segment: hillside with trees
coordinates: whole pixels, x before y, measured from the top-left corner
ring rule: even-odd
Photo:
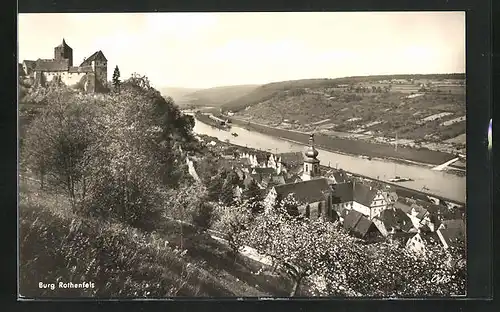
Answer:
[[[325,135],[367,139],[371,140],[395,138],[397,132],[399,139],[407,139],[408,143],[418,147],[420,143],[447,143],[457,149],[465,149],[465,142],[464,138],[466,119],[465,74],[444,74],[442,75],[402,75],[355,77],[332,79],[315,79],[280,82],[263,85],[251,92],[222,106],[223,110],[235,113],[235,118],[280,128],[308,132],[314,131]]]

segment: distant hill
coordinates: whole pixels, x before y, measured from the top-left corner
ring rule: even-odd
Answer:
[[[235,85],[233,86],[223,86],[205,89],[198,90],[194,92],[187,94],[186,96],[189,100],[190,104],[196,106],[208,106],[219,107],[225,103],[232,101],[253,91],[260,86],[258,85]]]
[[[388,80],[433,80],[456,79],[465,79],[465,73],[454,73],[450,74],[440,74],[386,75],[361,76],[357,76],[329,79],[306,79],[269,83],[258,87],[246,94],[229,101],[221,106],[223,110],[239,111],[246,108],[265,101],[269,100],[275,96],[280,92],[285,91],[291,91],[299,89],[303,89],[332,88],[344,84],[354,84],[367,83]]]
[[[201,90],[199,89],[195,88],[191,88],[169,87],[161,87],[163,88],[159,88],[159,90],[164,97],[168,96],[173,98],[176,103],[181,106],[189,102],[189,98],[185,96],[196,91]]]
[[[465,74],[448,74],[446,75],[404,75],[353,77],[334,79],[313,79],[278,82],[263,85],[248,93],[221,106],[223,111],[231,111],[235,113],[234,118],[285,129],[307,132],[318,132],[334,136],[344,133],[366,137],[373,136],[394,137],[397,131],[399,138],[420,142],[441,142],[452,139],[458,147],[465,144],[461,135],[465,133],[466,118],[465,91]]]

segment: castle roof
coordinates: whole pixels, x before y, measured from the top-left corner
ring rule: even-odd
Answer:
[[[35,71],[47,71],[51,72],[58,71],[68,71],[69,69],[69,63],[67,59],[59,60],[52,60],[38,59],[36,62]]]
[[[319,202],[325,200],[325,192],[331,192],[331,189],[326,179],[321,178],[319,179],[314,179],[310,180],[278,185],[274,187],[276,194],[282,198],[286,197],[290,194],[294,195],[296,200],[303,203],[310,203]]]
[[[63,37],[62,43],[55,48],[60,48],[71,49],[72,51],[72,48],[68,45],[66,43],[64,38]]]
[[[91,62],[97,60],[102,60],[107,61],[107,60],[101,50],[99,50],[91,55],[91,56],[87,58],[82,62],[80,66],[86,66],[91,65]]]

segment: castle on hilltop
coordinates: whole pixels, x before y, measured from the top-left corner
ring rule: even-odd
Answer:
[[[50,59],[24,60],[19,66],[19,76],[27,78],[33,78],[34,85],[43,86],[51,82],[61,82],[68,86],[77,88],[90,93],[97,93],[107,91],[107,60],[101,50],[94,53],[89,57],[84,59],[82,63],[78,66],[73,66],[73,50],[63,39],[61,44],[54,48],[54,58]]]

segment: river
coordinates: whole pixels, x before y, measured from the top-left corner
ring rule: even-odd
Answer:
[[[403,182],[399,184],[412,189],[421,191],[424,187],[428,188],[425,192],[437,195],[460,202],[465,202],[466,194],[466,178],[442,171],[435,171],[428,167],[417,165],[396,163],[388,160],[376,159],[369,160],[354,156],[346,155],[318,149],[319,153],[318,159],[320,160],[322,165],[341,168],[350,172],[384,180],[397,176],[412,178],[415,181]],[[304,151],[304,145],[288,141],[241,128],[236,126],[232,127],[230,132],[217,129],[203,123],[196,121],[194,129],[195,133],[208,135],[236,145],[263,150],[274,153]],[[236,133],[239,135],[234,137],[231,133]]]

